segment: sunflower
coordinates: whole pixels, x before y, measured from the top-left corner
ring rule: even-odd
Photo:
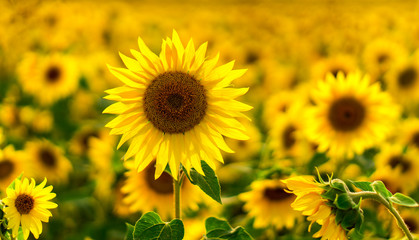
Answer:
[[[45,188],[46,183],[46,179],[39,185],[35,186],[35,180],[32,178],[30,184],[28,179],[24,177],[23,181],[16,179],[14,189],[7,189],[7,197],[2,200],[6,205],[3,211],[5,212],[5,216],[8,220],[8,229],[12,229],[12,233],[13,237],[17,237],[20,225],[21,226],[25,240],[28,238],[30,231],[37,240],[42,232],[42,222],[48,222],[52,214],[48,209],[52,209],[57,207],[57,205],[49,200],[53,199],[57,194],[51,192],[53,187],[49,186]]]
[[[260,180],[256,181],[251,184],[251,191],[239,195],[240,199],[245,202],[244,209],[250,216],[255,218],[254,225],[255,228],[265,228],[269,226],[273,226],[278,229],[284,228],[284,227],[289,229],[293,227],[297,218],[299,217],[299,213],[293,210],[290,206],[295,199],[294,195],[285,190],[286,186],[280,179],[267,179],[265,180]]]
[[[417,148],[415,149],[419,150],[419,119],[411,117],[402,121],[400,129],[397,134],[398,134],[398,138],[400,143],[404,145],[408,145],[408,147]]]
[[[45,56],[33,53],[28,53],[18,67],[18,78],[24,91],[25,92],[35,97],[42,105],[50,105],[58,100],[66,97],[73,93],[76,89],[79,81],[78,68],[74,59],[66,55],[58,54],[58,53]]]
[[[130,206],[131,213],[140,211],[144,212],[151,211],[157,211],[163,219],[170,219],[170,216],[173,216],[173,207],[171,203],[173,202],[173,182],[172,178],[168,173],[163,172],[159,179],[154,180],[155,167],[153,162],[145,168],[143,172],[137,173],[134,161],[126,161],[124,165],[128,170],[125,174],[127,178],[124,185],[120,190],[126,195],[123,201]],[[193,185],[185,178],[181,188],[181,206],[183,210],[191,209],[196,210],[199,208],[197,203],[201,202],[204,197],[199,188]]]
[[[376,167],[377,171],[381,171],[383,169],[387,170],[387,173],[391,176],[397,176],[396,178],[400,185],[400,189],[405,193],[409,193],[416,189],[419,183],[419,175],[417,174],[419,171],[419,163],[417,160],[417,156],[419,156],[419,150],[412,148],[408,148],[404,151],[404,146],[399,144],[390,144],[381,146],[381,152],[376,155],[375,158]]]
[[[80,129],[80,130],[76,132],[70,141],[69,151],[73,154],[80,156],[82,155],[86,155],[89,151],[91,147],[90,141],[94,138],[97,138],[104,141],[108,142],[109,144],[113,144],[114,138],[113,136],[109,136],[109,131],[105,129],[102,129],[96,128],[92,126],[85,126]]]
[[[378,80],[385,73],[389,70],[394,63],[407,56],[406,50],[399,44],[388,39],[376,39],[367,45],[363,53],[363,57],[366,70],[370,75],[373,81]]]
[[[342,72],[345,76],[351,72],[356,71],[357,67],[356,61],[353,56],[349,55],[337,55],[335,56],[319,60],[313,66],[311,75],[311,79],[315,81],[319,79],[325,79],[328,74],[332,74],[335,78],[339,72]]]
[[[229,152],[233,151],[225,143],[223,136],[241,140],[248,140],[244,127],[235,117],[245,117],[242,111],[247,111],[253,108],[233,99],[246,93],[248,89],[244,88],[237,89],[228,87],[233,80],[243,75],[246,70],[232,70],[234,61],[215,68],[219,55],[209,60],[205,56],[207,43],[203,44],[195,51],[192,39],[184,49],[177,33],[173,31],[172,39],[163,40],[162,49],[159,57],[150,50],[139,37],[139,45],[140,51],[130,50],[136,59],[129,58],[122,54],[120,56],[128,69],[109,67],[110,71],[126,85],[106,91],[109,95],[104,98],[118,102],[106,108],[103,112],[119,115],[105,126],[112,128],[111,134],[122,135],[118,148],[129,139],[133,139],[125,155],[126,160],[135,156],[135,165],[139,172],[143,170],[156,158],[156,166],[155,179],[161,175],[168,164],[175,180],[181,163],[188,172],[193,167],[202,175],[201,159],[215,170],[215,160],[224,162],[219,149]]]
[[[276,158],[281,159],[290,157],[294,158],[299,161],[300,164],[304,164],[308,160],[310,159],[314,152],[313,145],[309,142],[304,134],[305,122],[301,120],[301,116],[304,115],[305,108],[299,103],[295,103],[290,105],[286,112],[277,116],[276,119],[275,125],[269,132],[270,142],[270,146],[274,151],[273,153]]]
[[[328,150],[330,156],[339,158],[352,157],[354,153],[360,154],[367,148],[372,146],[384,140],[390,132],[392,124],[399,115],[399,107],[393,103],[391,97],[386,93],[381,91],[378,83],[371,84],[367,76],[361,77],[360,73],[349,73],[346,78],[343,74],[339,74],[336,78],[329,74],[324,81],[318,81],[317,88],[312,91],[312,95],[315,105],[308,111],[307,118],[309,122],[307,129],[307,136],[313,141],[319,144],[318,151],[324,151]]]
[[[296,176],[282,181],[287,185],[288,189],[298,197],[295,200],[290,206],[295,210],[302,211],[302,214],[308,216],[307,220],[311,221],[309,231],[311,230],[311,226],[315,221],[322,226],[320,230],[312,236],[316,238],[322,237],[322,239],[329,240],[347,240],[347,232],[336,221],[336,216],[333,212],[333,210],[327,199],[322,198],[321,194],[325,193],[324,184],[315,182],[314,178],[310,176]]]
[[[25,163],[27,159],[25,155],[22,151],[16,151],[12,145],[9,145],[3,149],[0,149],[0,192],[6,192],[6,188],[12,183],[14,179],[20,175],[25,169]]]
[[[409,60],[401,61],[394,65],[394,67],[390,69],[388,73],[385,77],[386,82],[388,87],[388,91],[401,103],[407,105],[411,104],[413,100],[415,102],[419,101],[419,62],[415,60],[411,59]]]
[[[33,166],[33,177],[40,179],[47,177],[52,182],[57,183],[66,182],[69,174],[72,170],[72,166],[69,160],[65,157],[62,149],[47,140],[33,140],[35,141],[30,141],[25,144],[25,152],[31,157]]]
[[[408,209],[404,209],[400,211],[400,214],[405,223],[409,229],[409,230],[415,238],[416,240],[419,236],[419,211],[416,209],[412,209],[406,210]],[[392,239],[401,239],[404,237],[404,233],[402,232],[400,228],[395,221],[392,221],[392,228],[391,226],[392,232]]]

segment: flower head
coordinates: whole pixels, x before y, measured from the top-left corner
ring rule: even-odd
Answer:
[[[229,87],[232,81],[244,74],[245,70],[232,70],[234,61],[215,68],[218,61],[219,55],[211,59],[205,57],[207,43],[202,44],[196,51],[192,39],[184,49],[177,33],[173,31],[172,39],[163,40],[162,49],[159,56],[151,52],[140,37],[139,44],[140,52],[133,50],[131,52],[135,59],[119,54],[128,69],[122,68],[109,67],[111,73],[124,83],[124,86],[108,90],[106,99],[117,101],[103,112],[119,115],[105,126],[112,128],[111,134],[122,135],[119,146],[131,139],[131,143],[125,155],[125,159],[135,158],[135,164],[138,171],[142,171],[156,158],[156,165],[155,178],[159,178],[168,164],[175,179],[181,162],[188,172],[192,167],[202,174],[201,160],[205,161],[215,170],[215,160],[224,161],[219,149],[229,152],[233,152],[225,143],[223,136],[241,140],[248,140],[244,127],[235,117],[245,117],[241,112],[253,108],[234,99],[246,93],[248,89],[243,87],[238,89]]]
[[[50,201],[52,199],[57,195],[51,192],[53,187],[51,186],[45,187],[46,183],[46,179],[39,185],[35,186],[35,180],[32,178],[30,184],[28,179],[24,177],[23,181],[16,179],[15,182],[14,189],[9,187],[7,190],[7,197],[2,200],[6,206],[4,209],[5,217],[8,221],[8,228],[13,230],[12,231],[13,238],[17,236],[19,230],[19,226],[21,226],[25,240],[28,238],[30,231],[37,240],[42,231],[42,221],[47,223],[52,215],[48,209],[52,209],[57,207],[57,204]]]

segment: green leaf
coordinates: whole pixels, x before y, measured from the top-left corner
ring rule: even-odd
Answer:
[[[345,193],[341,193],[343,194],[339,194],[334,201],[334,204],[338,209],[345,210],[353,209],[356,205],[356,203]]]
[[[14,179],[14,181],[6,188],[9,189],[13,189],[14,191],[15,187],[15,184],[16,180],[21,180],[21,179],[23,175],[23,171],[18,177]]]
[[[182,240],[184,235],[184,229],[182,221],[179,219],[175,219],[168,223],[163,222],[158,214],[154,212],[149,212],[145,214],[136,222],[133,233],[133,239],[136,240]]]
[[[355,187],[363,191],[372,191],[370,192],[374,191],[373,187],[372,187],[370,182],[362,181],[350,181]]]
[[[373,188],[375,192],[376,192],[380,195],[386,199],[390,198],[392,195],[392,193],[387,189],[382,181],[374,181],[371,185]]]
[[[360,220],[361,219],[359,210],[354,210],[356,209],[350,211],[346,211],[345,215],[342,220],[340,224],[344,229],[349,230],[355,227],[355,226]]]
[[[203,190],[206,194],[219,203],[222,204],[221,199],[221,189],[220,184],[218,178],[213,170],[205,161],[201,161],[201,165],[205,176],[204,176],[199,173],[194,169],[191,169],[190,174],[191,175],[186,177],[190,180],[192,184],[196,185]]]
[[[23,230],[22,232],[22,227],[19,227],[19,232],[18,230],[17,238],[15,239],[20,240],[25,240],[24,237]]]
[[[402,206],[413,207],[418,207],[419,205],[415,200],[410,197],[400,193],[397,193],[390,197],[389,200],[394,203]]]
[[[235,240],[251,240],[253,239],[250,235],[244,228],[240,226],[233,229],[229,224],[227,221],[218,219],[213,217],[209,217],[205,222],[206,232],[205,239],[209,240],[214,239],[218,239],[218,240],[222,239]]]
[[[345,182],[339,179],[333,179],[330,184],[331,187],[341,191],[344,192],[346,192],[346,186]]]
[[[321,193],[322,198],[332,201],[333,201],[337,198],[336,197],[340,192],[340,191],[333,188],[330,188],[329,190],[322,194]]]
[[[133,234],[134,230],[134,226],[128,223],[126,223],[127,229],[126,234],[124,240],[133,240],[134,238]]]

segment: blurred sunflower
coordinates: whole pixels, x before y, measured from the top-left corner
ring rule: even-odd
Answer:
[[[419,237],[419,211],[416,209],[412,209],[406,210],[408,209],[404,209],[400,211],[400,214],[405,223],[409,229],[409,230],[415,238],[415,239]],[[392,221],[392,227],[391,225],[392,232],[391,236],[394,240],[398,239],[402,239],[405,235],[397,224],[396,221]]]
[[[86,126],[81,127],[81,129],[76,132],[70,141],[69,151],[73,154],[81,156],[87,154],[91,146],[89,141],[93,138],[98,138],[102,140],[105,140],[111,144],[114,141],[112,136],[109,136],[109,131],[105,129],[101,129],[93,127],[94,126]]]
[[[368,44],[365,49],[363,53],[363,57],[366,70],[370,75],[373,81],[378,80],[382,75],[388,71],[393,64],[401,59],[406,58],[407,54],[406,50],[400,45],[388,39],[377,39]]]
[[[310,159],[314,152],[313,146],[307,139],[303,131],[306,127],[305,121],[300,118],[304,115],[305,108],[299,103],[295,103],[290,105],[286,112],[276,117],[276,121],[274,127],[269,131],[270,141],[270,146],[273,150],[273,153],[276,158],[281,159],[290,157],[294,158],[298,161],[298,165],[304,164],[306,160]]]
[[[410,147],[417,148],[415,149],[419,150],[419,119],[411,117],[406,119],[401,122],[401,126],[398,132],[397,133],[398,138],[400,143],[404,145],[408,145]]]
[[[49,179],[52,183],[67,183],[69,173],[72,171],[72,166],[69,160],[64,156],[64,152],[60,147],[56,146],[48,140],[33,140],[35,141],[30,141],[25,144],[25,151],[32,160],[31,162],[33,167],[33,177],[40,179],[45,177]]]
[[[0,127],[0,147],[3,142],[4,142],[5,138],[5,137],[3,133],[4,132],[2,127]]]
[[[412,59],[411,60],[401,61],[393,66],[389,71],[385,78],[387,84],[388,90],[401,104],[409,105],[413,102],[417,102],[419,99],[419,62]]]
[[[327,76],[327,74],[332,74],[336,78],[339,72],[343,73],[345,76],[349,73],[357,70],[357,64],[355,58],[351,55],[338,55],[320,60],[313,65],[311,76],[311,78],[314,82],[320,79],[325,79]]]
[[[419,161],[416,160],[419,155],[419,151],[417,149],[411,148],[404,150],[404,146],[397,144],[387,144],[381,146],[381,152],[376,155],[375,158],[376,167],[377,171],[381,171],[381,169],[386,169],[388,174],[392,176],[397,176],[397,182],[399,182],[401,190],[405,193],[409,193],[416,189],[419,183],[419,175],[417,174],[419,171]]]
[[[123,201],[130,206],[131,213],[139,211],[143,212],[152,211],[156,211],[164,219],[168,220],[174,213],[172,204],[167,204],[173,202],[173,182],[172,177],[164,171],[158,179],[154,179],[155,169],[154,162],[145,168],[143,172],[137,173],[134,161],[126,161],[124,164],[128,170],[125,174],[127,178],[124,185],[121,190],[126,195]],[[181,189],[181,206],[183,211],[189,209],[196,210],[199,208],[197,204],[203,201],[203,196],[201,193],[200,189],[193,185],[185,177]]]
[[[391,97],[386,92],[382,92],[378,83],[371,84],[367,76],[362,77],[359,73],[349,73],[346,78],[341,72],[336,78],[329,74],[324,81],[317,82],[317,88],[312,91],[312,95],[315,105],[308,111],[307,118],[309,122],[307,129],[307,136],[313,141],[319,144],[318,151],[324,151],[328,150],[328,155],[339,158],[351,158],[354,153],[360,154],[367,148],[382,141],[390,132],[393,121],[395,121],[399,115],[399,107],[393,103]]]
[[[0,192],[6,192],[6,188],[12,183],[14,179],[20,175],[25,170],[26,162],[26,158],[25,154],[21,151],[16,151],[12,145],[9,145],[3,149],[0,149]]]
[[[292,208],[298,211],[302,211],[302,215],[308,215],[307,220],[311,221],[309,232],[313,223],[316,222],[322,226],[320,230],[312,236],[315,238],[320,238],[327,240],[347,240],[346,231],[337,223],[335,215],[332,208],[328,203],[327,199],[322,198],[321,194],[325,193],[324,184],[315,182],[314,178],[310,176],[297,176],[283,180],[290,192],[294,193],[297,197],[291,205]]]
[[[8,220],[8,228],[12,230],[12,234],[14,238],[18,236],[19,227],[21,226],[23,234],[25,240],[29,238],[29,232],[31,232],[37,240],[42,232],[42,222],[47,222],[52,215],[48,209],[52,209],[57,207],[57,205],[49,200],[53,199],[57,194],[51,192],[52,190],[52,186],[45,187],[47,179],[46,179],[40,184],[36,186],[33,178],[29,184],[28,178],[24,178],[22,181],[18,179],[15,180],[15,185],[14,189],[7,189],[7,197],[2,200],[6,205],[4,209],[5,216]]]
[[[75,91],[78,85],[79,79],[78,68],[76,62],[72,57],[58,53],[52,54],[45,57],[35,53],[27,53],[23,60],[19,65],[17,71],[19,80],[24,91],[25,92],[35,97],[41,104],[46,105],[52,104],[58,100],[67,97]]]
[[[244,210],[248,212],[248,215],[255,218],[254,225],[255,228],[265,228],[273,225],[277,229],[287,228],[289,229],[293,227],[296,220],[300,215],[299,213],[291,208],[291,203],[297,198],[286,190],[286,185],[279,179],[268,179],[255,181],[251,185],[251,191],[239,195],[240,200],[245,201]]]
[[[119,115],[105,126],[111,128],[111,134],[122,135],[118,148],[130,138],[132,141],[125,155],[126,160],[135,156],[135,165],[140,172],[156,159],[156,166],[155,179],[161,175],[168,164],[175,180],[181,163],[188,172],[193,166],[200,174],[204,174],[201,165],[201,160],[205,161],[215,170],[214,160],[223,161],[220,149],[229,152],[233,151],[225,144],[223,136],[241,140],[247,140],[246,129],[235,117],[244,117],[243,111],[247,111],[253,108],[233,99],[246,93],[248,88],[229,88],[232,81],[244,74],[246,70],[232,70],[234,61],[215,68],[218,61],[219,55],[208,61],[205,56],[207,43],[203,44],[195,51],[192,39],[184,49],[177,33],[173,31],[172,39],[163,40],[162,49],[159,57],[153,53],[139,37],[139,45],[140,51],[130,50],[137,60],[119,54],[128,69],[109,67],[110,71],[126,85],[109,90],[106,99],[118,101],[107,108],[103,112]]]

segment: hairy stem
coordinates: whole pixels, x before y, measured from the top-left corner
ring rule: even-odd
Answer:
[[[392,203],[387,200],[376,192],[360,191],[362,192],[348,192],[348,194],[353,200],[364,199],[370,199],[378,202],[382,204],[386,207],[396,220],[398,224],[398,226],[402,229],[406,236],[409,240],[414,240],[413,236],[412,235],[400,214],[398,212],[393,206]]]

